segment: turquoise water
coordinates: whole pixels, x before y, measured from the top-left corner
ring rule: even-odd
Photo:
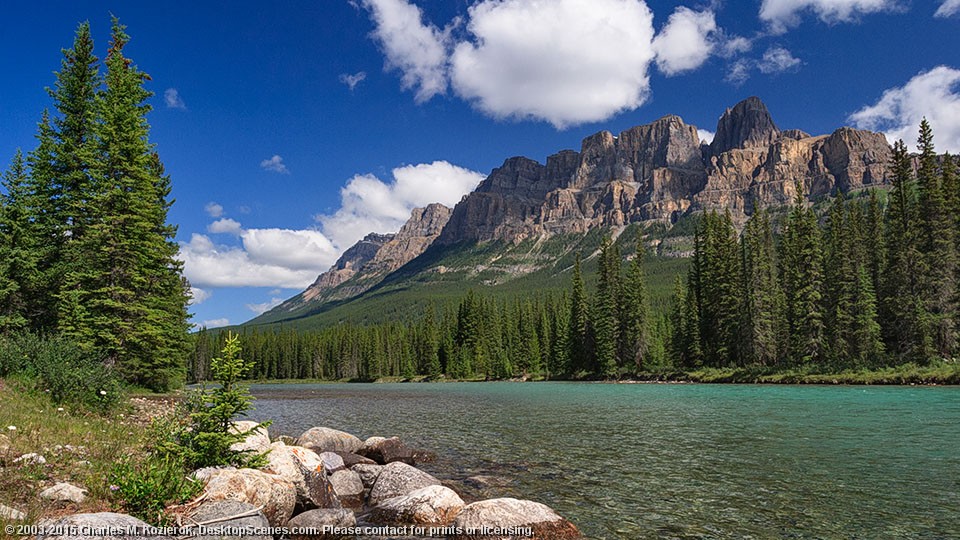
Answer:
[[[546,383],[453,383],[441,384],[255,385],[255,419],[274,419],[273,434],[295,435],[312,426],[331,426],[361,436],[396,435],[412,445],[435,451],[439,459],[422,467],[448,480],[469,499],[511,496],[544,502],[578,525],[588,537],[596,539],[673,538],[784,538],[797,539],[960,538],[960,388]],[[473,475],[496,476],[498,485],[479,488],[461,481]]]

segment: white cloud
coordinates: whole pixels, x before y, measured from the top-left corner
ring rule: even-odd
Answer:
[[[774,74],[784,72],[794,68],[801,64],[800,60],[792,55],[789,50],[781,46],[772,46],[765,51],[764,55],[757,65],[758,69],[765,74]]]
[[[289,170],[283,162],[283,158],[278,155],[273,155],[272,157],[261,161],[260,167],[265,170],[282,174],[289,174]]]
[[[473,40],[458,43],[451,57],[451,76],[454,87],[459,95],[495,118],[536,119],[546,120],[558,128],[605,119],[621,111],[635,109],[645,102],[649,93],[648,65],[654,59],[652,14],[644,2],[637,0],[485,0],[470,7],[467,29]]]
[[[915,149],[919,123],[925,117],[932,127],[938,151],[960,152],[960,70],[945,66],[939,66],[926,72],[922,72],[912,78],[904,85],[886,90],[875,104],[867,106],[849,116],[849,120],[858,127],[884,132],[890,142],[901,139],[905,141],[911,149]]]
[[[446,71],[448,35],[431,24],[423,22],[422,12],[418,7],[403,0],[363,0],[362,5],[369,11],[375,25],[372,35],[380,44],[386,57],[387,69],[398,69],[402,74],[402,85],[404,89],[414,89],[417,103],[425,102],[436,95],[445,93],[448,85]]]
[[[958,13],[960,13],[960,0],[944,0],[943,2],[935,13],[935,17],[949,17]]]
[[[211,201],[205,205],[204,210],[209,216],[214,218],[218,218],[222,216],[224,212],[223,206],[215,202]]]
[[[198,305],[202,303],[211,297],[213,293],[204,289],[196,287],[190,287],[190,305]]]
[[[748,52],[752,49],[753,44],[752,40],[742,36],[734,36],[726,39],[721,43],[719,54],[725,58],[729,58]]]
[[[167,88],[164,93],[164,101],[167,108],[186,110],[186,106],[177,89],[173,88]]]
[[[777,33],[785,32],[788,27],[798,25],[800,21],[800,12],[811,11],[822,21],[830,24],[854,21],[859,15],[899,9],[899,0],[763,0],[759,15],[760,19],[770,25],[771,30]]]
[[[302,289],[311,284],[318,274],[335,262],[338,254],[321,233],[314,231],[287,231],[278,229],[254,230],[244,231],[244,247],[217,246],[205,235],[194,233],[189,242],[180,242],[180,258],[184,263],[184,274],[194,287],[228,287],[263,286]],[[278,246],[272,248],[269,244],[272,239],[276,239]],[[246,236],[252,233],[254,237],[248,242]],[[291,266],[284,266],[292,260],[296,263]],[[313,261],[309,265],[304,262],[308,260]]]
[[[229,326],[231,322],[226,318],[219,318],[217,319],[206,320],[202,321],[201,326],[208,328],[215,328]]]
[[[697,12],[685,7],[678,7],[670,16],[667,23],[653,40],[652,44],[659,70],[669,76],[698,68],[708,59],[715,46],[715,36],[718,30],[714,13],[709,10]]]
[[[698,138],[702,141],[701,142],[711,143],[715,137],[715,133],[704,129],[697,129]]]
[[[209,233],[220,234],[230,234],[239,235],[243,230],[240,223],[230,218],[222,218],[208,225],[207,230]]]
[[[728,72],[725,78],[726,81],[738,86],[742,84],[749,79],[751,70],[754,63],[751,59],[739,59],[731,64]]]
[[[363,71],[353,74],[341,74],[339,77],[340,82],[348,86],[351,91],[353,91],[357,85],[361,82],[366,79],[367,74]]]
[[[258,316],[281,304],[283,301],[283,299],[274,297],[269,301],[264,303],[256,304],[245,304],[246,308],[254,312]]]
[[[437,161],[429,164],[410,165],[392,169],[393,181],[389,183],[384,182],[372,175],[355,175],[341,190],[341,208],[332,215],[322,215],[315,217],[322,225],[323,231],[341,251],[371,232],[396,232],[409,217],[412,209],[436,202],[452,207],[467,193],[473,190],[485,175],[442,161]]]

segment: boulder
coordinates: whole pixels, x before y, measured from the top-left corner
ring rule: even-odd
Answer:
[[[484,528],[528,528],[531,535],[497,536],[503,540],[533,539],[538,540],[561,540],[581,538],[579,531],[573,524],[561,517],[545,505],[531,501],[508,498],[499,498],[472,503],[464,507],[452,525],[460,532],[451,537],[455,540],[489,540],[490,536],[479,532]]]
[[[339,454],[332,452],[320,452],[319,456],[328,474],[331,474],[336,471],[345,469],[346,467],[344,460]]]
[[[240,433],[252,430],[246,437],[245,440],[231,445],[230,449],[234,451],[247,451],[255,454],[265,452],[270,449],[271,443],[266,428],[253,429],[260,423],[252,421],[236,421],[232,423],[231,432],[236,433]]]
[[[385,500],[373,509],[368,518],[373,523],[395,524],[403,523],[441,525],[449,523],[463,510],[465,503],[453,490],[444,486],[432,485],[411,492],[405,495]]]
[[[221,528],[226,534],[215,535],[213,534],[190,536],[191,539],[204,540],[273,540],[272,535],[262,534],[253,534],[253,530],[265,531],[270,525],[266,517],[259,508],[247,503],[236,501],[221,500],[203,503],[190,517],[190,523],[196,523],[212,529]],[[233,519],[219,521],[232,516]]]
[[[223,471],[233,471],[238,470],[234,467],[230,466],[224,467],[206,467],[193,471],[189,476],[194,479],[199,481],[206,482],[213,476]]]
[[[299,514],[290,520],[288,524],[289,528],[308,529],[323,531],[324,527],[332,527],[347,528],[356,526],[356,518],[352,511],[344,509],[314,509]],[[350,534],[335,534],[331,532],[325,533],[321,532],[317,534],[290,534],[291,540],[354,540],[357,536]]]
[[[45,521],[40,523],[42,530],[51,531],[61,531],[65,534],[38,534],[37,539],[80,540],[175,540],[170,536],[153,534],[155,528],[147,523],[128,515],[109,512],[69,515],[53,521]]]
[[[42,465],[47,463],[45,457],[37,453],[28,453],[20,456],[13,460],[13,463],[17,463],[23,465]]]
[[[349,508],[362,508],[364,500],[364,486],[358,473],[347,469],[343,469],[333,473],[329,479],[334,490],[342,505]]]
[[[237,470],[220,470],[212,475],[205,486],[203,496],[208,501],[228,500],[242,502],[261,507],[271,526],[284,526],[292,515],[296,502],[296,489],[293,483],[277,475],[251,469],[239,469]]]
[[[78,504],[82,503],[86,497],[86,490],[67,483],[61,482],[40,492],[39,496],[44,499],[53,501],[68,502],[72,502]]]
[[[314,427],[304,432],[297,440],[297,444],[318,453],[328,451],[335,452],[339,451],[356,453],[363,445],[363,442],[355,436],[345,432],[329,428],[321,427]]]
[[[324,463],[315,452],[299,446],[288,446],[287,449],[294,460],[298,465],[303,478],[306,491],[304,500],[301,505],[304,508],[340,508],[341,504],[329,480]]]
[[[0,434],[0,454],[6,454],[10,449],[11,445],[11,441],[6,435]]]
[[[0,504],[0,519],[14,521],[21,521],[25,519],[27,514],[14,508],[8,507],[4,505]]]
[[[402,462],[393,462],[383,467],[371,489],[368,499],[370,505],[375,506],[385,500],[407,494],[415,490],[432,485],[440,485],[440,481],[431,475]]]
[[[343,461],[345,467],[350,468],[358,464],[377,464],[374,460],[368,458],[357,454],[344,452],[335,452]]]
[[[378,463],[384,465],[397,461],[401,461],[410,465],[415,465],[414,455],[414,451],[406,446],[399,438],[395,437],[388,438],[376,437],[371,437],[357,453],[361,455],[373,460]]]
[[[379,476],[384,467],[385,466],[374,464],[358,464],[351,467],[351,470],[358,474],[366,490],[367,489],[371,489]]]

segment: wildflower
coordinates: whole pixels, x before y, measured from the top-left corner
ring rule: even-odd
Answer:
[[[6,428],[10,431],[16,431],[17,429],[17,427],[13,425],[11,425]]]
[[[110,485],[109,488],[112,492],[114,492],[120,489],[119,486],[115,485]]]
[[[100,395],[105,396],[107,395],[107,392],[104,390],[100,390]]]
[[[64,408],[62,407],[58,407],[57,410],[59,412],[63,412],[64,410]]]

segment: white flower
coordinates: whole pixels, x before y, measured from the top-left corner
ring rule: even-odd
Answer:
[[[64,408],[62,407],[58,407],[57,410],[59,412],[63,412],[64,410]]]
[[[16,426],[12,425],[11,425],[6,428],[10,431],[16,431]]]
[[[100,395],[105,396],[107,395],[107,392],[104,390],[100,390]]]

